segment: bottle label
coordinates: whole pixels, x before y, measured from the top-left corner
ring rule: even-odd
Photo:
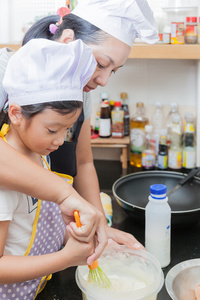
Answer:
[[[161,169],[167,169],[168,165],[168,156],[166,156],[158,155],[158,168]]]
[[[103,137],[107,137],[110,136],[111,132],[111,120],[109,119],[101,119],[100,117],[99,130],[99,135]]]
[[[145,132],[143,130],[136,128],[132,129],[131,130],[130,138],[131,142],[131,152],[141,154],[144,149],[145,145]]]
[[[182,167],[182,153],[179,151],[171,150],[170,148],[169,152],[169,156],[168,159],[169,157],[168,164],[169,168],[176,169],[181,169]]]
[[[184,132],[190,133],[194,133],[194,125],[189,123],[186,123],[184,128]]]
[[[187,150],[187,149],[186,147],[184,151],[183,149],[183,167],[189,169],[195,168],[196,157],[196,153],[194,148],[191,148],[191,150]]]
[[[124,135],[124,125],[123,121],[124,115],[124,111],[122,110],[118,111],[112,110],[112,114],[111,112],[112,118],[112,136],[115,137],[123,137]]]
[[[144,150],[142,153],[142,166],[145,168],[151,168],[155,167],[155,152],[152,150]]]

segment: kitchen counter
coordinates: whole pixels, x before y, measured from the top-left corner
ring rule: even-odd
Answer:
[[[171,254],[171,262],[169,266],[163,270],[165,276],[172,267],[180,262],[186,260],[200,257],[200,221],[198,224],[190,228],[178,229],[172,227]],[[75,279],[75,272],[76,268],[70,268],[66,270],[54,274],[52,278],[47,284],[45,288],[37,298],[37,300],[82,300],[82,296],[80,291],[76,284]],[[125,213],[117,203],[115,199],[113,199],[113,227],[114,227],[132,234],[144,245],[144,226],[138,224],[130,217]],[[168,294],[164,285],[162,289],[158,296],[157,300],[169,300],[171,299]]]

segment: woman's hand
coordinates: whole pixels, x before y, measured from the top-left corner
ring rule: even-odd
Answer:
[[[108,243],[110,244],[115,243],[125,245],[130,248],[138,250],[140,249],[144,249],[144,246],[140,243],[137,240],[134,236],[130,234],[119,230],[114,228],[112,228],[107,225],[106,226],[106,231],[108,239]]]

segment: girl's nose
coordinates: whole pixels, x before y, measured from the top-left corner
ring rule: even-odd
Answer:
[[[57,137],[57,138],[53,140],[53,145],[57,146],[61,146],[64,142],[65,137],[61,136],[59,137]]]

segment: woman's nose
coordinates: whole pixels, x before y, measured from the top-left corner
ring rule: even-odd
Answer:
[[[101,86],[103,87],[107,85],[105,84],[107,84],[110,77],[110,73],[105,73],[103,74],[102,74],[96,77],[96,83]]]

